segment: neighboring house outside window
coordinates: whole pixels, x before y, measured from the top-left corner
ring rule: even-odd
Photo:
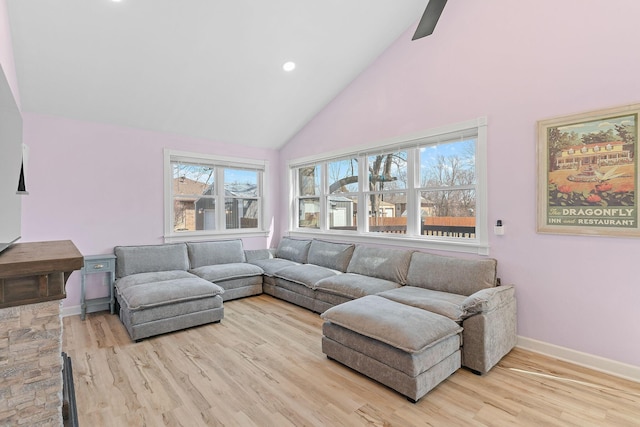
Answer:
[[[486,119],[479,119],[380,144],[363,147],[351,152],[330,153],[321,157],[294,160],[289,162],[292,210],[289,230],[292,236],[308,237],[320,234],[343,240],[414,246],[488,254],[488,232],[486,206]]]
[[[223,235],[241,234],[264,233],[262,216],[264,212],[264,184],[267,162],[237,159],[165,150],[165,240],[172,241],[203,239]]]

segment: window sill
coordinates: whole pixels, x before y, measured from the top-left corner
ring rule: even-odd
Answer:
[[[268,231],[256,230],[223,230],[225,231],[205,232],[189,232],[164,235],[164,243],[172,243],[196,241],[226,240],[232,238],[268,237],[269,233]]]
[[[481,255],[489,255],[489,245],[481,243],[476,239],[468,239],[471,241],[458,241],[448,238],[441,238],[433,237],[428,239],[424,238],[406,237],[396,235],[392,236],[378,236],[353,232],[349,233],[342,232],[338,233],[328,231],[312,230],[298,230],[288,232],[289,237],[308,238],[313,238],[354,243],[375,244],[405,248],[425,249],[465,253]]]

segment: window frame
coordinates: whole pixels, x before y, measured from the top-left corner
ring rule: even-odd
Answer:
[[[164,239],[165,243],[205,240],[210,240],[247,237],[264,236],[269,235],[266,226],[267,196],[266,191],[269,166],[268,161],[264,160],[243,159],[174,150],[165,148],[164,153]],[[175,162],[191,163],[210,166],[214,168],[214,180],[215,194],[213,198],[216,206],[215,219],[216,224],[225,224],[225,228],[219,228],[208,230],[183,231],[179,232],[174,231],[173,169],[171,165]],[[260,210],[257,228],[226,228],[225,208],[227,199],[224,187],[224,171],[228,169],[236,169],[258,171],[258,178],[258,205]],[[237,200],[233,196],[231,200]]]
[[[332,240],[351,242],[381,244],[393,246],[408,247],[489,255],[489,234],[487,194],[487,118],[481,117],[476,119],[427,130],[359,147],[290,160],[288,164],[289,203],[288,218],[288,235],[293,237],[314,238],[330,236]],[[329,199],[332,195],[328,193],[327,164],[333,161],[346,158],[366,159],[370,154],[402,151],[407,149],[407,188],[391,190],[397,193],[404,192],[407,196],[407,235],[368,232],[368,209],[357,209],[357,224],[365,224],[361,230],[337,230],[329,228]],[[425,191],[420,182],[420,157],[419,148],[426,145],[449,141],[451,136],[457,134],[463,135],[469,133],[476,134],[475,161],[475,169],[476,181],[474,189],[476,193],[475,217],[476,223],[475,238],[464,238],[420,235],[419,201],[421,192]],[[314,229],[297,227],[296,205],[298,192],[297,173],[299,167],[321,165],[322,177],[321,183],[319,228]],[[368,182],[367,164],[363,162],[364,166],[358,169],[359,177],[358,206],[368,206],[366,196],[369,192],[362,184]]]

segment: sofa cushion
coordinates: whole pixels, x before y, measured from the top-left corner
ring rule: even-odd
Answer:
[[[424,288],[409,286],[378,293],[377,295],[403,304],[422,309],[445,316],[452,320],[459,322],[465,319],[469,314],[463,304],[467,297],[456,294],[430,290]]]
[[[275,277],[303,285],[311,289],[315,289],[318,281],[325,278],[339,274],[341,273],[324,267],[311,264],[301,264],[278,270],[274,275]]]
[[[182,322],[185,316],[192,314],[199,315],[218,309],[223,310],[223,301],[221,296],[185,301],[134,310],[129,310],[124,313],[121,319],[125,326],[129,329],[136,326],[144,328],[156,329],[159,325],[157,323],[167,322],[172,325],[167,329],[181,329],[192,325],[183,326]],[[150,335],[154,335],[165,332],[161,330],[157,332],[153,331]],[[148,325],[142,325],[149,322],[153,322]]]
[[[139,246],[116,246],[113,251],[116,256],[116,277],[122,277],[139,273],[179,270],[188,270],[189,266],[189,261],[187,253],[187,246],[183,243],[176,244],[149,245]]]
[[[414,252],[412,256],[407,277],[407,284],[438,291],[447,292],[468,296],[482,289],[496,286],[496,275],[497,261],[491,258],[479,259],[468,259],[436,255],[427,253]]]
[[[319,240],[313,240],[309,248],[307,260],[307,263],[322,266],[334,270],[345,272],[350,261],[355,247],[355,244],[348,244],[328,242]]]
[[[238,239],[236,240],[202,242],[190,242],[186,243],[191,267],[193,269],[204,266],[233,263],[241,263],[245,262],[245,257],[242,240]]]
[[[195,275],[183,270],[176,270],[172,271],[164,271],[143,273],[133,274],[117,279],[115,285],[119,290],[123,290],[129,287],[141,284],[159,282],[163,281],[180,279],[187,278],[185,279],[193,278]]]
[[[223,288],[204,279],[191,275],[191,277],[173,279],[156,282],[139,283],[135,285],[125,287],[119,282],[117,288],[121,301],[125,303],[129,311],[139,310],[187,301],[213,297],[220,295],[224,292]]]
[[[397,283],[382,279],[350,273],[346,273],[322,279],[316,283],[316,290],[353,299],[359,298],[368,295],[374,294],[388,290],[398,288],[402,286]]]
[[[415,353],[432,346],[451,336],[459,333],[463,330],[457,323],[445,317],[428,311],[398,303],[378,296],[370,295],[338,305],[327,310],[320,316],[325,320],[368,337],[382,342],[410,353]]]
[[[244,250],[246,262],[251,262],[261,260],[270,259],[274,258],[275,249],[255,249],[251,250]]]
[[[273,277],[276,272],[285,268],[293,266],[300,265],[300,264],[286,259],[276,258],[270,259],[261,259],[251,260],[250,263],[259,267],[263,270],[265,276]]]
[[[309,248],[311,244],[311,240],[302,240],[287,238],[286,237],[281,239],[281,240],[276,251],[276,257],[279,258],[285,259],[299,263],[306,263]]]
[[[383,279],[402,284],[406,284],[407,272],[411,258],[411,251],[385,248],[369,247],[358,245],[355,249],[352,257],[347,269],[347,273],[354,273]]]
[[[190,270],[190,272],[206,280],[213,282],[248,277],[263,275],[263,270],[259,267],[255,265],[246,263],[227,263],[229,264],[210,265],[204,266]]]

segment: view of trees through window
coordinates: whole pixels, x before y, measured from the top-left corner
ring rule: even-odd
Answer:
[[[321,175],[320,170],[320,166],[305,167],[300,169],[298,175],[298,187],[299,191],[298,198],[298,223],[300,227],[313,228],[319,228],[320,206],[320,179]]]
[[[357,226],[356,208],[358,200],[359,183],[358,185],[359,175],[358,160],[354,158],[329,162],[327,166],[329,187],[328,203],[329,209],[329,223],[328,228],[338,230],[355,230]]]
[[[260,207],[260,171],[247,170],[181,162],[171,162],[172,172],[173,230],[177,232],[225,229],[254,229],[259,227]],[[220,215],[217,210],[218,206],[224,206],[224,216]],[[218,182],[222,184],[219,188]]]
[[[369,232],[397,233],[406,234],[407,228],[406,210],[407,206],[407,191],[398,191],[408,189],[407,174],[407,150],[368,156],[367,160],[368,168],[368,188],[364,191],[368,206]]]
[[[476,193],[476,147],[475,140],[462,141],[420,148],[420,188],[421,216],[423,220],[423,230],[428,233],[436,233],[447,230],[451,233],[466,236],[471,236],[475,235]]]
[[[395,151],[385,152],[323,162],[297,169],[297,184],[298,228],[323,229],[322,212],[326,212],[326,229],[380,233],[406,234],[412,231],[408,225],[412,220],[418,225],[415,234],[468,238],[475,238],[476,190],[476,138],[472,137],[460,140]],[[365,218],[359,211],[360,205],[366,209],[367,224],[358,224],[358,217]],[[410,175],[409,170],[417,171]]]

